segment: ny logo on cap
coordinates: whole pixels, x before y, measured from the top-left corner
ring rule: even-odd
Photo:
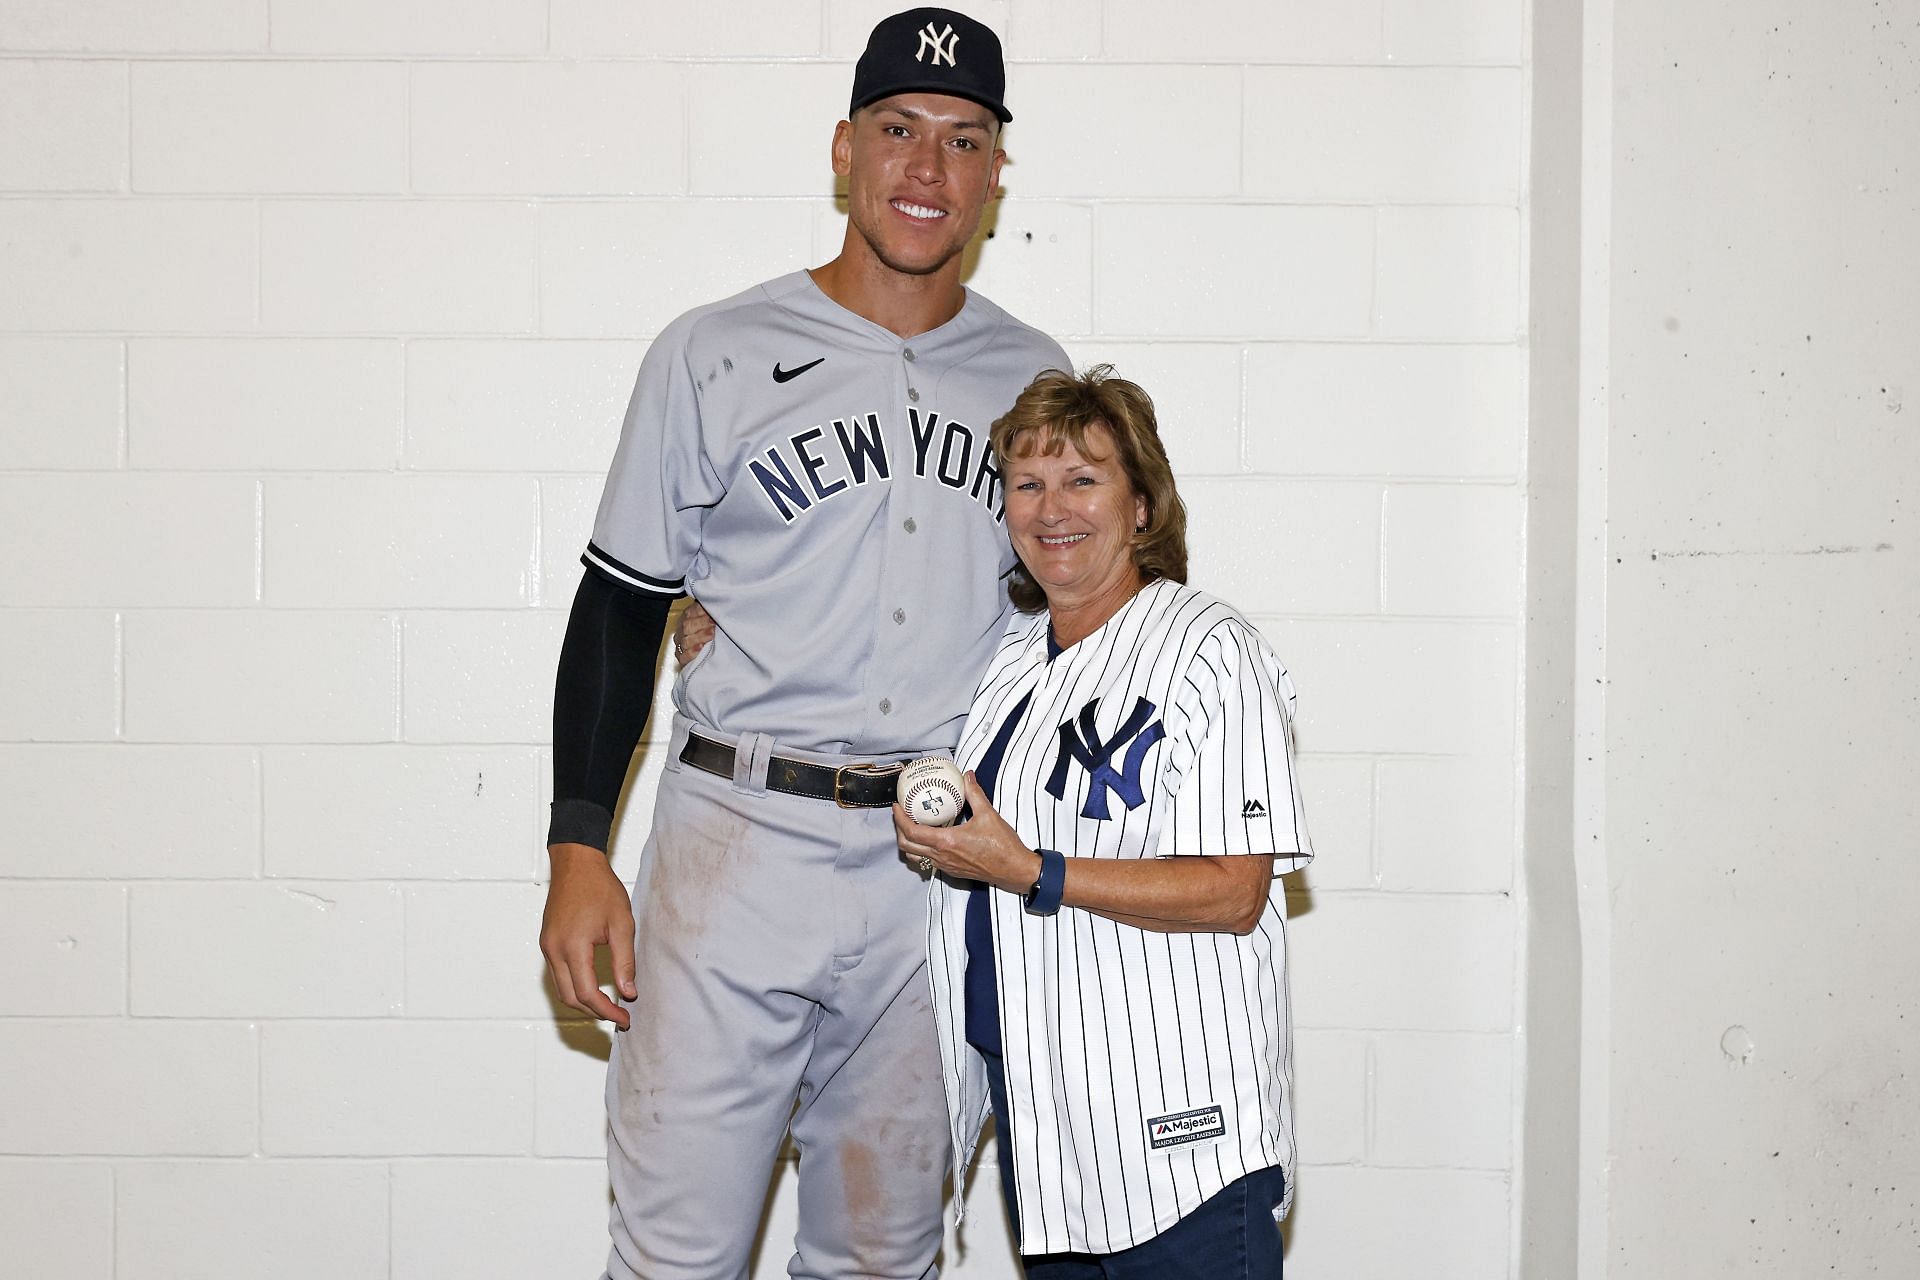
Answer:
[[[930,47],[933,54],[932,65],[938,67],[943,61],[950,66],[957,65],[955,56],[957,47],[958,36],[950,22],[942,32],[936,32],[930,22],[918,32],[920,43],[915,56],[916,62],[924,61]]]

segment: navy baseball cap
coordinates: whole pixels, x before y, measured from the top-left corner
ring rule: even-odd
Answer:
[[[849,114],[886,97],[902,93],[923,92],[957,96],[989,107],[1003,124],[1013,119],[1004,104],[1005,74],[1000,41],[991,29],[970,17],[945,8],[928,7],[909,10],[883,19],[873,29],[866,48],[856,65]]]

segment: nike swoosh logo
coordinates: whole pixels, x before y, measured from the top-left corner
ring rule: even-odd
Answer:
[[[773,371],[773,378],[776,383],[785,383],[809,370],[824,361],[825,357],[821,357],[792,369],[782,369],[776,361]]]

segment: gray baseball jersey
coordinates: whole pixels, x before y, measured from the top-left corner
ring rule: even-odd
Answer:
[[[1079,857],[1131,859],[1191,855],[1277,854],[1268,905],[1253,933],[1151,933],[1069,907],[1048,918],[1027,915],[1017,895],[995,891],[990,901],[1010,1129],[1023,1253],[1115,1252],[1150,1240],[1247,1172],[1281,1166],[1290,1199],[1294,1175],[1283,889],[1277,873],[1303,867],[1312,857],[1290,754],[1292,687],[1282,664],[1251,624],[1227,603],[1179,583],[1151,582],[1093,633],[1050,660],[1047,614],[1016,617],[982,682],[955,758],[970,769],[1004,733],[994,806],[1028,845]],[[965,892],[935,879],[930,927],[931,971],[958,1170],[970,1159],[987,1107],[985,1068],[964,1040]]]
[[[716,639],[680,674],[675,706],[692,721],[730,733],[757,732],[796,749],[862,755],[898,755],[952,747],[979,674],[995,650],[1007,609],[1001,575],[1013,562],[1004,528],[1001,478],[988,446],[989,427],[1033,374],[1070,363],[1058,344],[970,290],[960,313],[939,328],[907,340],[835,303],[801,270],[687,313],[658,335],[642,364],[584,562],[634,589],[698,597],[718,622]]]

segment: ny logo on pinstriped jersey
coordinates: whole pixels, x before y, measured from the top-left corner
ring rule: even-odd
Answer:
[[[958,36],[950,22],[943,31],[935,32],[931,22],[919,31],[920,44],[915,56],[917,62],[924,61],[926,53],[931,49],[933,56],[931,65],[938,67],[943,61],[950,66],[955,66]]]
[[[1081,813],[1083,817],[1105,821],[1109,816],[1107,793],[1112,791],[1129,811],[1145,801],[1139,777],[1147,751],[1166,735],[1161,721],[1148,722],[1156,710],[1153,702],[1139,696],[1131,713],[1110,739],[1102,741],[1095,724],[1099,698],[1091,699],[1081,710],[1077,718],[1059,725],[1059,744],[1055,764],[1045,788],[1056,800],[1063,799],[1069,761],[1078,761],[1092,779]],[[1130,740],[1123,764],[1116,770],[1111,757]]]

